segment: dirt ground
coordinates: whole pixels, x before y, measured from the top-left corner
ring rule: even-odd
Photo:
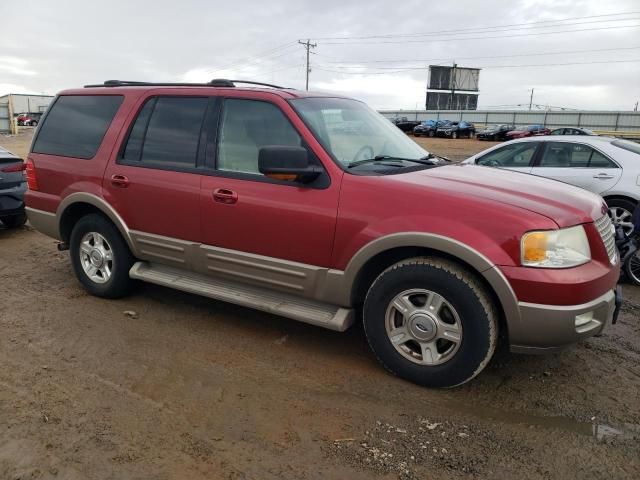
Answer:
[[[87,295],[74,278],[66,252],[57,252],[54,241],[28,228],[0,232],[0,479],[236,479],[423,479],[494,478],[543,479],[636,479],[640,468],[640,288],[624,285],[626,302],[618,324],[604,334],[557,354],[545,356],[496,355],[486,370],[471,383],[454,390],[426,390],[393,377],[377,364],[358,325],[342,334],[156,286],[142,284],[130,298],[110,302]],[[481,142],[423,139],[428,149],[447,156],[471,154],[490,145]],[[25,155],[29,134],[0,138],[0,145]]]

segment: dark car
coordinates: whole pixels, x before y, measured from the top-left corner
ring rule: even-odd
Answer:
[[[498,125],[492,125],[483,130],[479,131],[476,135],[477,140],[489,140],[493,141],[498,140],[505,140],[507,133],[515,129],[513,125],[502,124]]]
[[[505,136],[507,140],[512,140],[512,139],[543,135],[548,135],[552,132],[550,130],[542,125],[530,125],[523,128],[507,132]]]
[[[561,128],[555,129],[550,132],[550,135],[590,135],[592,136],[597,134],[588,129],[575,127],[563,127]]]
[[[436,133],[436,129],[440,126],[451,122],[448,120],[428,120],[422,122],[413,129],[414,136],[428,136],[433,137]]]
[[[475,134],[475,126],[471,123],[464,121],[454,121],[447,123],[440,126],[436,129],[436,136],[448,137],[455,139],[463,137],[472,138]]]
[[[404,132],[411,133],[416,126],[420,124],[420,122],[416,120],[410,120],[406,117],[395,117],[390,119],[391,122]]]
[[[24,203],[24,194],[27,188],[26,180],[24,172],[25,168],[25,164],[21,158],[1,147],[0,148],[0,221],[6,226],[11,228],[23,225],[26,221],[26,217]]]

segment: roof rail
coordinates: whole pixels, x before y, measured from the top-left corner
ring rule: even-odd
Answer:
[[[108,80],[101,84],[95,84],[85,85],[84,88],[111,87],[134,86],[160,86],[183,87],[235,87],[237,82],[238,83],[281,89],[286,88],[277,85],[247,80],[238,80],[214,79],[206,83],[177,83],[155,82],[134,81],[120,80]]]

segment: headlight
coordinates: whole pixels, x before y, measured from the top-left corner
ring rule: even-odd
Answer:
[[[591,258],[590,246],[584,228],[580,225],[573,227],[550,231],[534,231],[524,234],[521,241],[521,262],[523,266],[545,268],[561,268],[574,267],[588,262]]]

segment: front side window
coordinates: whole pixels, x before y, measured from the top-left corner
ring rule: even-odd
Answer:
[[[417,159],[425,157],[428,153],[382,116],[361,102],[348,99],[324,97],[294,99],[290,102],[329,154],[344,168],[355,162],[383,156],[396,158]]]
[[[574,143],[562,142],[546,142],[545,150],[540,162],[540,167],[563,168],[616,168],[615,164],[602,154],[587,145]]]
[[[90,159],[95,156],[106,132],[123,100],[123,95],[69,95],[58,97],[48,114],[37,135],[32,152],[37,153],[86,159]]]
[[[291,146],[302,146],[302,139],[281,110],[273,104],[262,101],[239,99],[227,99],[224,103],[220,132],[217,162],[217,170],[260,174],[258,167],[258,156],[261,148],[268,145]]]
[[[533,156],[539,143],[533,142],[521,142],[504,146],[490,152],[477,159],[476,163],[480,165],[496,167],[506,167],[511,168],[526,167],[530,166]]]

